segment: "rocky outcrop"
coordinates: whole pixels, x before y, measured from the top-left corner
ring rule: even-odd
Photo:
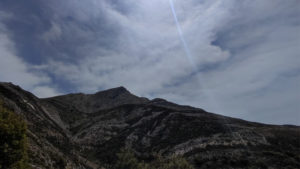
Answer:
[[[151,100],[135,96],[123,87],[116,88],[92,94],[71,94],[44,99],[40,99],[16,86],[9,83],[0,83],[0,98],[13,109],[24,117],[28,123],[28,133],[30,140],[31,164],[37,168],[45,168],[46,165],[50,168],[66,167],[73,168],[99,168],[111,163],[115,160],[115,154],[123,147],[131,148],[141,159],[147,160],[153,152],[158,152],[165,156],[169,156],[174,154],[184,156],[197,168],[300,168],[300,128],[296,126],[281,126],[261,124],[223,116],[207,112],[201,109],[174,104],[162,99],[155,99]]]

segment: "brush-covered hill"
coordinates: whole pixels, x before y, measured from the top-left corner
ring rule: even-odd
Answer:
[[[153,159],[153,154],[159,154],[164,158],[179,156],[184,158],[195,168],[300,168],[300,127],[289,125],[270,125],[251,122],[210,113],[198,108],[178,105],[162,99],[155,99],[151,100],[133,95],[123,87],[114,88],[93,94],[71,94],[43,99],[39,98],[17,86],[10,83],[0,83],[0,98],[7,107],[23,117],[28,125],[27,134],[29,145],[29,161],[33,168],[90,168],[95,169],[103,167],[110,168],[118,160],[116,154],[125,148],[133,152],[138,160],[149,162]]]

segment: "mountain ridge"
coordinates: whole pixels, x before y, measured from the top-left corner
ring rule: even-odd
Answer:
[[[41,100],[51,100],[51,101],[55,100],[61,102],[67,102],[70,104],[76,105],[78,110],[85,112],[91,113],[102,109],[106,109],[123,104],[136,103],[140,103],[148,101],[148,99],[140,97],[138,97],[132,94],[125,88],[121,86],[122,87],[118,87],[97,92],[93,94],[74,93],[72,94],[62,95],[49,98],[44,98]]]
[[[211,113],[199,108],[178,105],[162,99],[148,99],[136,96],[123,87],[116,88],[98,92],[94,94],[71,94],[41,99],[11,83],[0,83],[0,98],[9,107],[24,117],[28,124],[28,134],[30,146],[31,163],[34,168],[57,168],[57,158],[64,159],[66,163],[65,168],[100,168],[112,164],[116,159],[115,155],[124,147],[132,149],[139,158],[147,160],[153,152],[158,152],[167,157],[173,154],[182,155],[196,168],[286,168],[296,168],[300,167],[300,145],[299,141],[300,131],[300,126],[278,125],[270,125],[252,122]]]

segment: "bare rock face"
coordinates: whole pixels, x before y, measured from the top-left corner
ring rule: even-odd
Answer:
[[[100,168],[106,164],[114,163],[116,153],[123,147],[131,148],[142,159],[147,160],[152,152],[158,152],[165,156],[169,156],[174,154],[184,156],[197,168],[300,168],[300,126],[283,126],[260,124],[223,116],[207,112],[201,109],[174,104],[162,99],[155,99],[151,100],[135,96],[123,87],[115,88],[93,94],[71,94],[44,99],[40,99],[16,86],[9,83],[0,83],[0,98],[10,107],[25,118],[28,124],[28,133],[30,145],[31,164],[36,168],[76,168]]]

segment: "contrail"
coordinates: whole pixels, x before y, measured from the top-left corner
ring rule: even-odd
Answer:
[[[191,54],[190,50],[184,37],[183,32],[179,23],[174,5],[173,0],[169,0],[170,5],[174,19],[180,39],[183,45],[184,49],[189,61],[192,66],[195,72],[196,70],[197,72],[197,67]],[[241,142],[245,143],[244,139],[241,136],[238,132],[234,133],[229,125],[226,125],[227,124],[229,123],[226,119],[225,117],[221,116],[225,123],[225,126],[228,128],[234,138],[237,138],[241,140]],[[202,90],[211,102],[215,103],[215,106],[216,104],[219,110],[220,109],[212,94],[210,94],[210,92],[206,90]],[[199,85],[203,87],[201,88],[204,88],[204,84],[199,83],[201,84]]]
[[[180,25],[176,14],[176,9],[175,11],[173,0],[169,0],[170,5],[174,19],[180,39],[183,45],[184,49],[189,61],[193,66],[194,69],[196,69],[196,65],[195,64],[189,48],[183,35],[183,32]]]

